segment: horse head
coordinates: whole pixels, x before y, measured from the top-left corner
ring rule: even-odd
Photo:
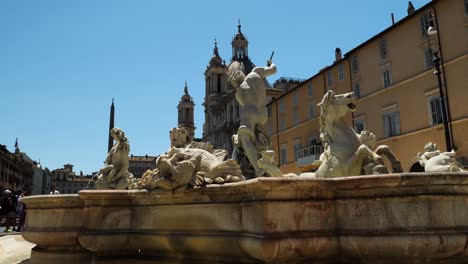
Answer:
[[[355,111],[356,107],[355,103],[356,99],[353,93],[337,94],[333,91],[329,90],[325,95],[322,100],[318,105],[321,109],[321,116],[327,116],[327,119],[334,120],[344,117],[347,113]]]

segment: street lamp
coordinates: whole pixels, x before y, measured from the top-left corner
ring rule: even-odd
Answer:
[[[433,60],[435,70],[433,74],[437,76],[440,99],[442,111],[442,115],[444,128],[445,139],[447,151],[451,151],[453,149],[449,130],[449,126],[448,122],[446,104],[445,95],[442,83],[441,77],[440,64],[441,60],[438,55],[439,51],[433,51],[433,57],[432,62]],[[438,32],[436,27],[434,25],[433,21],[431,17],[427,31],[428,36],[438,36]],[[440,50],[440,44],[439,47]]]

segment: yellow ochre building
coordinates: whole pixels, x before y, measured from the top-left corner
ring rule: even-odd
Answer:
[[[417,155],[428,141],[435,142],[442,151],[447,150],[446,140],[458,152],[456,157],[464,166],[468,168],[468,0],[434,0],[415,11],[410,3],[407,16],[348,52],[343,56],[340,49],[336,49],[334,62],[296,87],[276,98],[268,104],[269,116],[268,128],[271,133],[272,144],[276,153],[276,160],[283,172],[294,172],[313,171],[317,168],[310,164],[318,158],[322,150],[319,134],[319,122],[320,110],[318,105],[327,90],[333,90],[337,93],[345,93],[353,91],[358,98],[356,111],[348,116],[348,120],[358,133],[362,130],[368,130],[376,135],[378,145],[384,144],[389,146],[395,153],[405,171],[421,171]],[[440,61],[441,88],[446,97],[448,134],[446,139],[438,79],[434,72],[434,54],[437,50]],[[431,25],[431,34],[427,30]]]

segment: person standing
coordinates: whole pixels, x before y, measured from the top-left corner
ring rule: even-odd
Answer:
[[[15,229],[12,230],[20,232],[22,231],[24,225],[26,214],[26,206],[22,200],[25,196],[25,192],[23,191],[19,191],[19,193],[17,197],[17,201],[16,212],[18,219],[19,217],[18,227]]]
[[[6,217],[6,221],[5,226],[6,227],[5,232],[11,232],[10,227],[14,227],[15,226],[16,216],[16,197],[12,194],[10,190],[6,189],[8,190],[5,190],[4,195],[1,201],[0,200],[1,211],[0,215],[3,215],[2,220]]]

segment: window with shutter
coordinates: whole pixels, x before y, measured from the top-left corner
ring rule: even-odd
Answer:
[[[312,101],[309,105],[309,117],[310,119],[314,118],[315,114],[315,103]]]
[[[420,17],[420,27],[421,33],[423,37],[427,37],[427,30],[429,27],[429,20],[430,22],[429,14],[426,13]]]
[[[384,129],[385,137],[390,137],[400,135],[400,122],[399,111],[394,111],[390,112],[384,113],[383,118],[383,125]]]

